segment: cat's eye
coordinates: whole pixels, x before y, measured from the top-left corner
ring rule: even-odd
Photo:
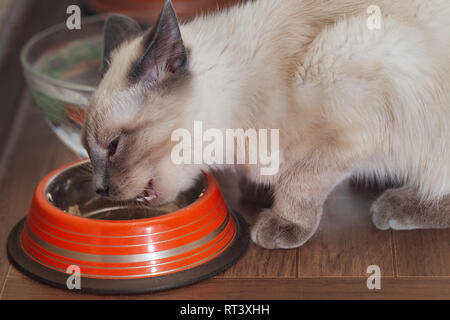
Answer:
[[[119,142],[119,137],[118,137],[115,139],[109,144],[108,149],[108,156],[111,157],[116,153]]]

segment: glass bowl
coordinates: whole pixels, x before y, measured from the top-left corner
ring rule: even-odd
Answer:
[[[36,103],[42,110],[50,127],[61,140],[80,157],[86,157],[87,153],[80,143],[80,134],[85,114],[90,98],[98,83],[103,41],[103,26],[107,15],[98,15],[82,19],[81,30],[69,30],[65,23],[59,24],[40,32],[30,39],[24,47],[21,53],[21,61],[26,79]]]

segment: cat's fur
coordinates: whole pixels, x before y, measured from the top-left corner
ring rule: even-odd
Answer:
[[[170,2],[166,2],[162,23],[167,24],[166,35],[150,42],[148,33],[126,40],[110,56],[111,65],[95,93],[87,116],[83,140],[93,161],[97,185],[108,184],[112,199],[132,198],[141,193],[150,179],[158,196],[154,203],[171,201],[180,190],[187,188],[206,165],[175,165],[171,160],[171,134],[175,128],[192,128],[194,120],[202,120],[206,128],[280,128],[280,170],[276,176],[261,176],[258,164],[236,166],[247,179],[259,184],[270,185],[274,191],[273,207],[263,211],[252,228],[252,240],[266,248],[290,248],[302,245],[313,235],[320,221],[323,203],[332,189],[344,179],[353,175],[396,179],[406,187],[388,190],[373,205],[371,211],[373,221],[379,229],[450,228],[450,4],[448,0],[379,1],[375,0],[259,0],[234,7],[227,11],[199,18],[180,26],[183,50],[174,28]],[[380,31],[367,28],[367,7],[375,4],[381,8],[383,22]],[[152,45],[161,53],[140,66],[140,76],[130,79],[130,72]],[[117,135],[121,135],[116,155],[108,157],[108,145]]]

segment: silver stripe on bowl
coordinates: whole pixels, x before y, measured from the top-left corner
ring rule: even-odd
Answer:
[[[235,229],[232,236],[223,247],[220,251],[216,252],[209,256],[203,259],[192,264],[177,268],[160,272],[149,273],[136,275],[118,276],[110,276],[100,275],[81,273],[82,276],[89,277],[105,279],[126,279],[146,277],[161,275],[170,273],[193,267],[201,264],[207,261],[221,253],[224,249],[228,247],[230,243],[234,240],[236,233]],[[67,271],[47,264],[47,263],[40,261],[40,263],[52,269],[60,271],[65,273]],[[218,241],[215,244],[221,240],[226,237],[232,228]],[[27,252],[30,256],[32,256],[25,248],[22,243],[23,250]]]
[[[211,221],[206,225],[196,230],[178,237],[165,240],[161,241],[141,244],[127,245],[107,245],[93,244],[74,241],[68,240],[57,236],[50,233],[43,229],[35,223],[32,224],[42,232],[50,236],[51,237],[70,243],[94,247],[113,247],[111,248],[118,247],[139,247],[157,244],[168,242],[182,238],[193,234],[200,231],[214,223],[222,214],[226,207],[225,204],[217,216]],[[33,220],[32,216],[28,217],[32,220]]]
[[[118,270],[139,269],[143,268],[156,267],[173,263],[179,262],[184,260],[189,259],[206,251],[215,246],[219,243],[231,233],[229,232],[233,232],[231,237],[222,247],[219,251],[214,253],[206,258],[199,261],[201,262],[212,257],[219,252],[226,248],[234,238],[237,231],[230,227],[228,231],[219,239],[207,247],[198,252],[183,258],[161,263],[142,266],[126,267],[116,267],[94,266],[79,264],[76,265],[80,267],[81,271],[83,267],[88,268],[101,269]],[[67,261],[50,256],[42,252],[39,253],[53,260],[66,264],[70,265],[74,262]],[[36,257],[33,258],[39,260],[41,264],[60,271],[65,273],[65,270],[48,264],[40,260]],[[22,242],[22,248],[28,255],[33,256],[27,249]],[[98,275],[88,274],[82,273],[82,275],[87,276],[103,277],[103,275]],[[35,250],[40,251],[31,242],[30,244]],[[161,272],[164,273],[171,272],[176,269],[172,269],[167,271]],[[191,264],[186,266],[188,267],[194,265]],[[142,276],[142,275],[135,275],[135,277]],[[151,274],[142,274],[145,276]],[[152,273],[153,276],[156,273]],[[116,277],[116,276],[110,276],[112,277]],[[105,276],[106,277],[111,277],[109,276]]]
[[[85,253],[64,249],[51,244],[40,238],[30,230],[27,222],[25,225],[25,229],[32,240],[41,247],[55,254],[68,258],[85,261],[105,263],[125,263],[142,262],[167,258],[182,254],[192,250],[194,250],[202,246],[216,238],[226,227],[230,220],[230,215],[228,214],[226,218],[218,228],[206,236],[188,244],[175,248],[157,252],[153,252],[141,254],[121,255],[101,255]]]

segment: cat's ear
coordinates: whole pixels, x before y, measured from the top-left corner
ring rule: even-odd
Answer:
[[[155,25],[144,38],[144,53],[131,70],[129,76],[133,82],[138,82],[142,81],[156,84],[160,84],[175,74],[186,69],[187,63],[187,53],[181,35],[178,20],[171,1],[166,0],[163,8]]]
[[[111,56],[111,52],[115,49],[125,40],[131,37],[140,35],[142,32],[140,25],[134,20],[126,16],[120,15],[115,14],[108,17],[104,25],[104,36],[103,51],[101,68],[100,72],[102,76],[107,70],[109,66]]]

